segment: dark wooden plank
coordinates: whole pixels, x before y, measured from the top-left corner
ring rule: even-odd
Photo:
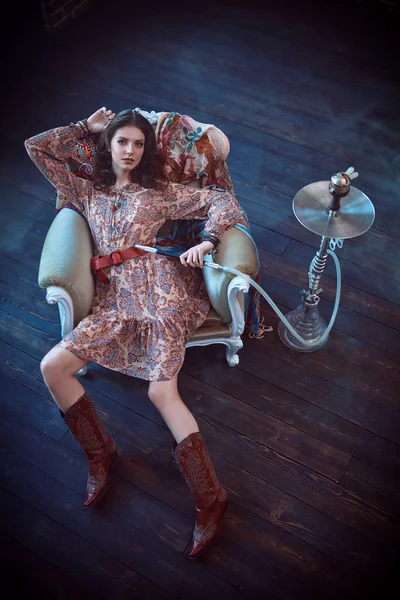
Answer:
[[[10,413],[5,412],[0,429],[0,443],[2,447],[39,468],[59,481],[67,485],[79,493],[83,494],[87,477],[87,461],[81,452],[77,453],[64,444],[60,444],[49,437],[45,436],[27,424],[22,423]],[[188,519],[182,519],[177,510],[164,503],[156,502],[154,498],[130,483],[114,477],[110,491],[102,504],[103,510],[117,515],[124,521],[142,530],[148,535],[179,552],[183,553],[190,539],[192,531],[192,525]],[[128,447],[131,452],[133,447]]]
[[[347,334],[340,331],[334,327],[327,343],[323,351],[331,355],[341,358],[350,365],[361,367],[363,373],[368,372],[377,375],[376,383],[386,381],[391,391],[392,389],[391,381],[395,382],[397,386],[400,384],[400,370],[398,357],[392,354]],[[276,329],[279,323],[279,319],[275,312],[267,305],[262,303],[261,310],[261,315],[265,321]],[[278,302],[277,305],[284,315],[293,309]],[[398,403],[394,402],[386,403],[383,404],[389,408],[395,407]],[[275,286],[279,287],[281,283],[275,279]],[[383,396],[381,400],[383,403]]]
[[[48,227],[24,215],[15,212],[8,207],[2,206],[0,210],[0,215],[2,220],[3,228],[0,249],[1,253],[7,252],[11,257],[15,250],[19,249],[20,240],[22,239],[27,247],[42,247],[43,242],[48,229]]]
[[[57,306],[47,304],[45,300],[45,292],[41,290],[42,294],[42,298],[33,297],[20,290],[6,283],[2,283],[0,287],[0,307],[2,311],[33,325],[55,337],[61,336],[61,330],[59,312]]]
[[[329,352],[343,358],[352,364],[361,366],[363,368],[387,377],[392,380],[400,384],[400,371],[398,358],[392,354],[356,338],[348,336],[335,328],[334,335],[330,336],[329,343]]]
[[[190,539],[192,528],[192,510],[184,506],[184,512],[188,514],[189,519],[183,519],[171,506],[170,484],[174,488],[172,480],[177,478],[181,484],[181,476],[171,470],[163,468],[159,463],[139,453],[145,461],[147,468],[141,472],[144,477],[141,486],[137,487],[137,449],[132,455],[132,447],[115,437],[118,443],[119,455],[117,474],[129,472],[131,466],[133,485],[114,477],[112,486],[102,504],[102,511],[112,511],[123,519],[178,551],[182,552]],[[84,458],[77,460],[76,454],[48,441],[32,428],[21,424],[9,414],[6,413],[4,422],[0,427],[0,436],[1,444],[53,476],[79,491],[84,489],[84,479],[86,462]],[[224,573],[223,579],[247,590],[254,589],[260,598],[261,590],[269,590],[271,597],[280,598],[285,590],[296,596],[295,590],[298,583],[294,579],[290,587],[287,580],[289,575],[273,567],[260,569],[258,559],[226,540],[221,548],[216,546],[214,559],[209,561],[212,572],[219,577]],[[242,573],[239,567],[241,559],[247,566],[247,573]],[[182,485],[178,485],[178,492],[171,497],[182,496]],[[177,508],[183,503],[178,501]],[[232,570],[229,574],[228,564]],[[237,584],[236,576],[241,583]]]
[[[7,590],[8,598],[16,598],[29,595],[39,595],[44,600],[54,599],[67,600],[72,596],[75,600],[94,600],[102,597],[75,579],[75,572],[70,576],[62,569],[54,565],[54,548],[59,550],[55,534],[49,542],[54,546],[48,556],[48,561],[39,554],[44,551],[37,542],[37,538],[40,534],[44,540],[48,540],[47,535],[51,530],[50,520],[41,514],[34,515],[31,508],[19,502],[16,497],[0,489],[0,498],[1,512],[3,517],[1,528],[11,532],[11,536],[1,530],[0,534],[0,554],[2,566],[2,586]],[[29,513],[29,521],[24,523],[23,535],[19,532],[24,543],[17,542],[14,538],[18,526],[22,526],[23,514],[23,508]],[[37,530],[35,533],[32,546],[34,550],[27,548],[27,530],[32,535],[28,528],[36,526]],[[75,556],[80,540],[75,536],[73,547],[69,549],[68,555]],[[68,530],[59,528],[58,532],[62,538],[64,549],[68,536]],[[15,523],[15,513],[19,509],[18,519]],[[86,557],[92,556],[87,550]],[[105,589],[99,588],[99,593]],[[85,570],[89,567],[85,564]]]
[[[50,206],[48,202],[45,202],[30,194],[20,191],[16,186],[17,181],[13,184],[2,182],[1,186],[3,197],[7,205],[14,213],[15,217],[15,221],[19,223],[19,215],[31,218],[42,225],[49,226],[52,222],[56,214],[55,207]],[[20,179],[17,183],[23,183]]]
[[[381,375],[376,372],[370,372],[363,363],[362,368],[347,360],[346,343],[356,346],[358,341],[348,336],[343,336],[342,346],[337,353],[331,343],[336,337],[337,332],[334,330],[325,346],[319,350],[312,353],[306,353],[299,357],[299,353],[288,348],[276,335],[269,333],[268,340],[264,343],[272,348],[274,354],[278,355],[289,362],[301,366],[306,370],[316,374],[340,387],[356,393],[361,392],[366,399],[393,412],[397,415],[399,408],[399,402],[397,390],[398,384],[394,375],[393,380]],[[261,318],[272,327],[274,331],[278,331],[279,319],[272,309],[266,310],[262,309]],[[281,305],[277,305],[283,314],[287,314],[289,309]],[[397,360],[392,354],[392,359],[396,364]]]
[[[259,130],[268,134],[276,135],[293,143],[313,148],[351,164],[356,164],[364,160],[369,150],[373,157],[379,156],[379,151],[389,156],[392,148],[388,149],[383,145],[374,148],[369,138],[359,132],[355,132],[350,129],[346,130],[346,143],[343,143],[343,134],[337,126],[323,121],[310,114],[294,110],[294,119],[286,107],[267,98],[256,98],[237,88],[234,93],[210,82],[204,83],[201,79],[196,81],[192,77],[181,74],[178,85],[171,78],[171,68],[156,65],[154,61],[138,66],[135,72],[129,71],[129,64],[120,57],[118,68],[104,65],[100,76],[97,80],[92,74],[91,82],[100,89],[101,79],[106,78],[114,83],[113,92],[117,95],[134,97],[134,86],[141,80],[141,90],[150,92],[153,88],[152,81],[156,78],[160,97],[182,102],[188,106],[199,106],[214,117],[226,117],[225,105],[230,107],[229,117],[249,127],[256,125]],[[250,114],[246,111],[251,96],[252,110]],[[282,190],[286,182],[281,181]],[[146,70],[149,78],[145,79]],[[218,97],[219,103],[215,102]],[[395,140],[394,135],[392,145]]]
[[[1,387],[2,399],[1,404],[2,408],[8,410],[25,422],[30,424],[36,427],[45,433],[50,437],[58,440],[62,438],[66,431],[66,427],[60,417],[59,411],[55,403],[48,398],[42,396],[21,384],[6,376],[2,372],[1,383]]]
[[[362,598],[366,591],[375,588],[373,578],[358,573],[339,561],[326,554],[319,552],[311,545],[283,530],[272,523],[236,504],[231,502],[229,511],[225,515],[224,534],[230,537],[241,536],[241,545],[258,556],[267,564],[273,563],[278,560],[278,564],[286,567],[290,572],[299,577],[299,592],[303,598],[311,597],[317,588],[324,597],[335,599],[342,594],[347,595],[351,598]]]
[[[235,495],[236,501],[253,512],[297,536],[326,553],[367,575],[371,560],[375,564],[378,571],[385,571],[388,565],[392,564],[394,546],[378,545],[365,536],[355,532],[355,530],[293,498],[279,491],[273,486],[266,484],[261,480],[234,466],[218,457],[214,456],[215,469],[221,474],[221,478],[231,493]]]
[[[204,414],[199,417],[200,426],[211,452],[227,459],[233,464],[325,513],[359,531],[365,535],[382,543],[395,545],[400,536],[400,524],[393,519],[391,513],[381,509],[353,491],[349,492],[344,483],[338,484],[263,445],[225,425]]]
[[[204,590],[212,588],[218,597],[232,600],[243,596],[233,587],[211,574],[198,563],[184,560],[178,553],[161,543],[156,543],[140,530],[121,520],[111,511],[86,511],[81,509],[82,499],[81,495],[28,463],[5,450],[1,449],[1,477],[3,488],[24,500],[29,490],[29,504],[46,514],[124,564],[162,588],[179,597],[189,594],[196,599],[204,598]]]
[[[276,594],[276,589],[268,574],[273,572],[273,578],[286,597],[295,597],[296,591],[307,590],[318,582],[319,587],[326,589],[328,597],[335,592],[337,583],[335,575],[339,570],[344,577],[347,572],[345,567],[330,557],[313,549],[307,544],[276,526],[265,522],[252,513],[236,505],[234,498],[230,497],[230,509],[226,515],[222,539],[214,546],[213,557],[217,557],[217,563],[207,561],[207,567],[217,574],[215,570],[217,566],[225,572],[225,561],[229,560],[236,564],[238,550],[234,547],[245,548],[252,554],[240,556],[247,566],[246,574],[251,565],[256,571],[252,576],[251,590],[254,594],[254,586],[268,585],[268,594]],[[150,457],[138,451],[130,455],[125,442],[121,439],[118,447],[123,460],[119,460],[116,465],[116,471],[120,477],[133,483],[153,496],[175,507],[181,512],[193,518],[193,503],[182,477],[175,469],[160,472],[160,466]],[[239,567],[230,576],[229,581],[234,583],[236,578],[243,582],[246,576]],[[260,572],[255,566],[259,564],[255,556],[262,560],[262,570],[269,579],[260,578]],[[74,445],[69,435],[61,440],[69,445]],[[286,587],[290,586],[290,594]]]
[[[268,19],[275,27],[265,27],[265,11],[255,10],[251,2],[246,12],[242,11],[237,3],[233,3],[230,10],[232,18],[229,23],[236,23],[235,34],[238,40],[237,46],[231,46],[232,32],[230,27],[221,27],[226,21],[225,4],[220,2],[213,12],[213,22],[217,26],[219,44],[216,56],[225,56],[229,59],[246,62],[248,68],[258,63],[256,51],[243,54],[242,49],[243,44],[247,47],[248,41],[261,39],[267,45],[265,55],[260,57],[260,61],[293,66],[323,77],[324,81],[331,81],[332,85],[337,82],[344,82],[353,86],[360,81],[360,89],[364,86],[369,90],[374,89],[377,81],[383,86],[397,85],[394,64],[387,61],[390,45],[382,47],[376,37],[373,41],[368,34],[368,6],[352,3],[351,7],[357,17],[352,23],[357,23],[356,29],[352,28],[350,37],[346,27],[341,31],[334,47],[329,43],[329,35],[325,36],[320,34],[331,22],[326,18],[329,10],[333,5],[336,9],[340,3],[346,10],[349,5],[338,2],[324,5],[323,19],[314,3],[302,3],[301,10],[298,4],[286,2],[279,6],[268,7]],[[393,41],[394,32],[387,28],[388,23],[384,20],[378,20],[377,24],[381,27],[385,26],[388,42]],[[191,45],[205,52],[201,37],[193,36]],[[298,28],[293,27],[288,19],[288,4],[290,8],[290,13],[296,20]],[[291,47],[295,40],[296,52],[282,52],[288,43]],[[195,14],[200,21],[206,16],[198,8]],[[342,55],[351,52],[352,61],[344,60]],[[172,40],[179,41],[172,33],[167,37],[168,43]],[[380,13],[372,11],[375,22]],[[363,44],[354,43],[354,35],[359,42],[361,36]]]
[[[278,60],[273,61],[268,56],[266,68],[262,69],[260,60],[251,63],[244,57],[234,63],[230,55],[227,59],[218,57],[218,70],[212,68],[207,60],[207,54],[193,44],[185,45],[169,37],[169,39],[155,39],[154,44],[143,53],[143,62],[147,61],[168,72],[172,59],[179,55],[180,60],[174,65],[180,80],[189,76],[193,63],[197,63],[198,76],[203,84],[211,87],[217,85],[227,90],[236,89],[248,94],[258,101],[264,100],[266,107],[274,106],[285,107],[292,112],[314,117],[332,125],[337,125],[335,118],[347,118],[349,130],[359,134],[361,138],[372,133],[368,123],[368,116],[372,116],[372,108],[366,115],[359,111],[360,105],[364,99],[364,91],[357,87],[347,85],[337,80],[334,87],[328,78],[314,77],[308,72]],[[391,110],[387,109],[383,121],[395,127],[399,120],[399,114],[394,102]],[[390,92],[381,88],[372,91],[371,101],[378,108]],[[272,46],[271,41],[265,35],[259,36],[261,52],[265,51],[266,45]],[[389,145],[395,138],[395,131],[391,131],[388,139],[380,141]],[[337,114],[333,113],[329,100],[337,100]],[[116,55],[120,57],[120,63],[124,64],[125,55],[122,48]],[[211,35],[210,46],[215,45],[215,29]],[[358,111],[358,119],[350,120],[350,114]],[[346,95],[347,102],[343,103],[338,99]],[[366,126],[364,130],[360,128],[361,123]]]
[[[392,558],[393,546],[378,545],[353,529],[326,515],[314,509],[280,490],[230,463],[215,454],[213,460],[216,470],[220,475],[221,481],[235,498],[236,502],[263,518],[280,527],[349,566],[363,573],[367,574],[370,559],[374,562],[378,571],[384,571],[387,566],[393,564]]]
[[[135,598],[143,598],[152,599],[156,598],[171,599],[175,597],[129,567],[98,548],[42,512],[8,491],[0,489],[2,520],[1,528],[30,548],[29,557],[24,557],[18,548],[15,558],[18,562],[10,565],[18,576],[9,582],[16,593],[21,584],[30,595],[40,594],[41,598],[55,599],[66,599],[71,597],[92,599],[117,597],[122,599]],[[84,584],[80,586],[71,583],[64,570]],[[44,556],[49,565],[43,565],[40,556]],[[7,561],[12,558],[7,554]]]
[[[227,366],[225,361],[224,350],[215,349],[213,354],[202,348],[192,348],[187,354],[183,370],[201,381],[205,382],[234,397],[274,416],[278,419],[309,433],[319,439],[324,440],[333,446],[358,457],[394,476],[400,468],[397,445],[331,412],[324,409],[312,402],[314,393],[312,388],[306,394],[302,394],[296,382],[287,381],[287,375],[274,372],[267,362],[262,378],[247,371],[243,364],[243,352],[241,353],[240,366],[233,369]],[[246,341],[246,353],[250,341]]]
[[[208,385],[191,378],[182,373],[180,377],[180,386],[186,402],[195,415],[200,417],[204,414],[219,422],[227,425],[250,437],[260,443],[270,447],[288,457],[318,472],[323,473],[335,480],[348,463],[349,455],[294,428],[245,403],[240,402]]]
[[[55,210],[56,196],[55,189],[50,182],[46,179],[29,158],[22,143],[30,137],[47,129],[51,128],[51,125],[40,130],[30,129],[27,128],[29,121],[16,120],[15,127],[15,137],[12,138],[10,150],[5,156],[0,173],[0,183],[5,186],[5,195],[6,199],[11,188],[22,193],[36,198],[46,203],[48,207],[45,212],[49,217],[51,214],[51,210]],[[17,114],[17,110],[18,102],[24,102],[20,99],[16,101],[16,105],[10,119],[12,124],[13,116]],[[38,92],[37,87],[35,93],[31,87],[29,91],[33,94]],[[40,126],[40,116],[37,120]],[[17,144],[14,149],[12,143]]]
[[[1,253],[6,260],[11,259],[23,265],[28,267],[33,270],[37,280],[37,275],[39,268],[42,245],[31,243],[28,240],[15,235],[15,232],[19,230],[17,225],[13,235],[13,228],[10,228],[7,232],[7,240],[5,236],[2,242],[2,251]],[[8,242],[14,237],[14,241],[11,243]]]
[[[13,380],[27,388],[43,398],[49,398],[48,390],[42,378],[40,370],[40,359],[31,356],[7,343],[0,340],[0,370],[1,374]]]
[[[399,441],[400,423],[399,415],[365,397],[362,392],[349,391],[323,379],[316,375],[287,362],[277,357],[273,348],[266,353],[258,341],[249,342],[241,358],[241,368],[260,378],[266,380],[308,400],[333,413],[363,427],[368,430],[396,443]],[[263,354],[263,360],[260,360],[260,349]]]
[[[39,289],[37,279],[37,268],[35,268],[31,265],[27,266],[8,256],[0,255],[0,281],[9,285],[11,285],[16,289],[18,289],[31,296],[39,297],[38,293],[43,296],[43,291]]]
[[[83,458],[79,462],[77,453],[70,452],[66,454],[66,450],[40,435],[38,432],[32,435],[29,428],[23,427],[21,432],[18,428],[18,423],[14,423],[14,427],[11,419],[9,417],[2,432],[3,437],[1,445],[10,447],[15,452],[23,458],[41,469],[40,473],[45,472],[56,477],[55,482],[61,480],[68,485],[68,490],[72,489],[83,489],[83,476],[85,474],[80,472],[85,461]],[[119,531],[120,527],[119,528],[114,517],[118,514],[115,506],[124,502],[124,497],[133,499],[127,501],[131,510],[125,510],[121,516],[126,527],[129,527],[126,521],[132,520],[132,510],[137,511],[140,510],[136,505],[139,500],[137,495],[131,489],[129,494],[121,494],[121,487],[114,478],[112,487],[103,502],[100,514],[109,521],[113,519],[114,523],[115,531]],[[303,550],[304,554],[303,560],[306,564],[310,561],[315,565],[314,568],[321,562],[326,562],[325,558],[313,554],[309,556],[309,552]],[[58,484],[49,484],[47,488],[49,492],[49,497],[53,503],[58,502],[62,503],[55,493],[55,485],[58,490]],[[147,533],[146,540],[151,541],[149,526],[149,521],[145,519],[136,523],[140,529]],[[87,512],[78,509],[75,502],[73,502],[68,513],[68,518],[71,511],[75,513],[74,508],[86,516]],[[175,528],[171,526],[171,531],[166,531],[170,538],[179,534],[176,530],[176,523]],[[175,473],[181,484],[177,486],[181,494],[184,489],[184,485],[180,475]],[[285,548],[298,544],[290,539],[286,539]],[[189,519],[183,518],[183,526],[188,525]],[[240,543],[241,538],[234,535],[233,539]],[[217,554],[214,556],[219,557],[220,552],[217,544],[216,549]],[[213,570],[219,571],[218,562],[214,566]],[[64,524],[64,519],[60,519],[59,513],[56,519]],[[36,500],[37,495],[40,494],[40,490],[36,490],[34,495]],[[161,515],[166,512],[164,505],[161,509]],[[22,471],[16,466],[16,475]],[[292,557],[293,566],[290,568],[295,569],[295,562]],[[76,531],[76,527],[72,527],[70,523],[68,527]],[[3,460],[3,464],[7,466],[7,460]],[[154,525],[151,525],[151,532],[154,533],[153,529]],[[82,502],[82,494],[80,494],[80,502]],[[95,521],[98,522],[99,512]],[[273,534],[272,539],[274,539],[277,534]],[[32,503],[32,497],[30,494],[30,502]],[[159,521],[160,515],[157,521],[158,525],[160,525]],[[180,500],[178,507],[183,503]],[[160,490],[163,484],[159,484]],[[15,464],[16,457],[13,458]],[[25,467],[21,474],[25,472]],[[40,480],[36,485],[40,485]],[[187,493],[182,495],[187,497]],[[53,511],[57,508],[53,506]],[[162,535],[158,531],[157,535]],[[123,562],[127,563],[126,558]],[[78,520],[80,515],[77,515]]]
[[[400,522],[400,486],[397,478],[389,478],[381,471],[353,456],[340,483],[351,491],[361,496],[391,512]]]
[[[251,223],[251,232],[254,240],[258,247],[262,248],[275,254],[282,255],[290,241],[290,238],[286,236],[283,236],[272,229],[265,228],[258,225],[254,223]]]
[[[334,384],[347,390],[357,393],[362,393],[365,398],[375,403],[390,409],[397,413],[400,408],[398,389],[398,383],[356,366],[330,353],[328,344],[316,352],[308,353],[300,353],[290,349],[281,342],[275,334],[264,336],[257,345],[261,351],[265,348],[269,352],[291,364],[297,365],[307,371],[313,373]],[[267,323],[275,321],[273,311],[261,311]]]

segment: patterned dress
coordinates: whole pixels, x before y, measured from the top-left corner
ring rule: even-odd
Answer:
[[[125,261],[122,265],[105,268],[105,272],[111,282],[108,286],[97,280],[91,312],[58,344],[80,358],[132,376],[151,381],[171,380],[180,369],[184,359],[185,345],[205,320],[210,306],[200,269],[185,267],[177,260],[151,253]],[[219,237],[241,219],[242,213],[237,201],[227,192],[189,188],[179,184],[170,183],[164,192],[145,188],[138,184],[131,183],[119,190],[112,186],[107,191],[96,189],[93,183],[75,175],[64,165],[82,132],[78,125],[69,125],[40,134],[26,141],[25,145],[31,159],[46,177],[84,216],[90,228],[94,243],[94,253],[103,256],[117,250],[124,250],[136,244],[154,246],[158,229],[169,219],[208,219],[204,230]],[[116,199],[120,200],[120,208],[114,209]]]

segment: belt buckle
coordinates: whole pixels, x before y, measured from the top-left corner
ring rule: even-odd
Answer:
[[[113,251],[110,256],[112,263],[116,266],[121,265],[124,261],[124,259],[121,251]]]

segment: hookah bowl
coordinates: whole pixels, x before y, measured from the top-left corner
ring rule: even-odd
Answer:
[[[295,196],[293,202],[293,211],[297,219],[305,228],[322,237],[319,248],[311,262],[308,272],[308,289],[301,290],[302,300],[299,306],[285,315],[290,324],[300,336],[309,343],[304,344],[297,340],[282,321],[278,325],[278,333],[283,343],[290,348],[302,352],[314,352],[328,343],[329,335],[320,341],[327,327],[325,320],[319,315],[318,306],[322,290],[320,284],[328,256],[328,246],[333,252],[336,246],[342,247],[344,240],[359,236],[369,230],[375,218],[375,210],[371,201],[363,192],[351,186],[352,179],[358,176],[351,166],[347,171],[334,174],[329,181],[318,181],[303,187]]]

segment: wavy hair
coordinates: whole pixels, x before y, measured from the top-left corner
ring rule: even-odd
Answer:
[[[134,169],[130,171],[130,178],[132,183],[138,183],[144,187],[162,190],[167,187],[169,180],[165,172],[165,159],[159,152],[157,148],[154,129],[147,119],[140,114],[129,109],[119,112],[100,136],[98,144],[97,169],[97,173],[96,184],[103,189],[114,185],[116,180],[116,176],[112,168],[112,159],[111,154],[108,149],[111,145],[111,141],[115,135],[118,129],[128,125],[132,125],[140,129],[145,136],[144,151],[140,162]]]

